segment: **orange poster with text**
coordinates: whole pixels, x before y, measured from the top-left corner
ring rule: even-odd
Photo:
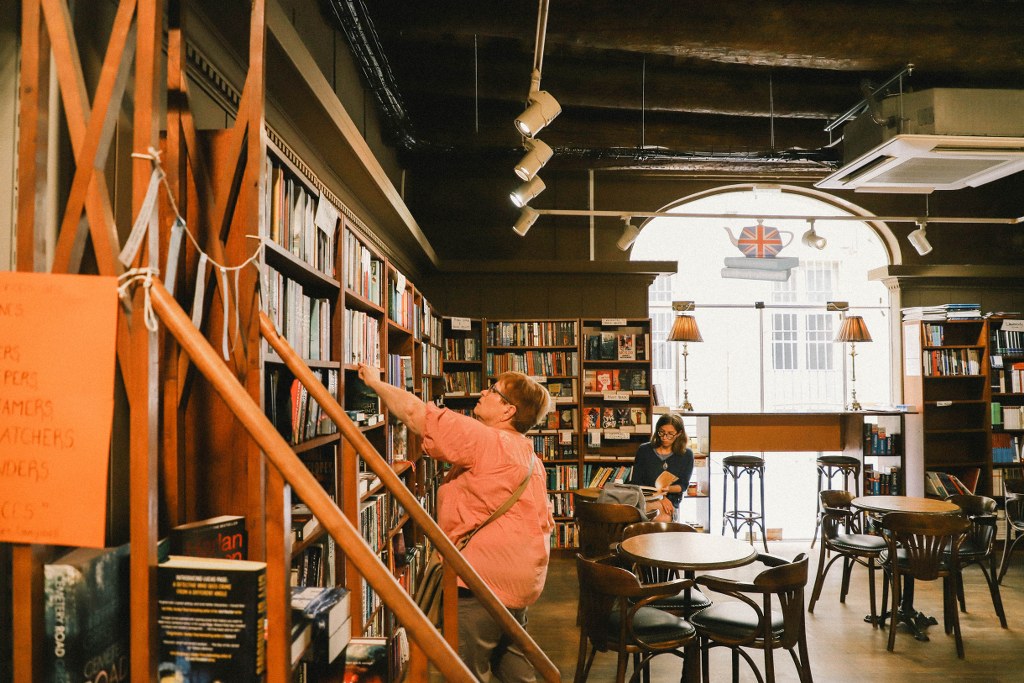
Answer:
[[[117,305],[117,279],[112,277],[34,273],[0,272],[0,541],[6,542],[99,547],[104,546],[108,464],[114,401],[114,375]]]

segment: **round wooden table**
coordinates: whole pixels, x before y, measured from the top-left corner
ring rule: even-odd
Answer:
[[[757,550],[745,541],[733,538],[702,533],[678,532],[664,532],[633,536],[621,542],[620,547],[623,554],[637,563],[664,568],[681,570],[690,574],[697,571],[738,567],[753,562],[757,556]]]
[[[692,579],[696,571],[732,568],[749,564],[757,558],[757,551],[752,545],[739,539],[696,532],[664,532],[636,535],[622,541],[619,546],[623,555],[636,563],[683,571],[686,577]],[[684,649],[684,681],[695,683],[700,680],[700,656],[698,643],[695,641]]]
[[[923,514],[958,514],[962,509],[953,502],[931,498],[891,495],[858,496],[850,502],[853,507],[876,514],[884,514],[892,512],[905,512]],[[906,624],[918,641],[929,641],[925,629],[929,626],[937,624],[937,619],[914,609],[914,580],[912,576],[905,576],[904,587],[896,617],[900,623]],[[883,605],[882,623],[889,614]],[[865,621],[872,622],[871,616],[866,616]]]
[[[850,503],[853,507],[878,514],[883,514],[891,512],[908,512],[926,514],[955,514],[960,512],[961,508],[952,502],[931,498],[891,495],[871,495],[855,497]]]

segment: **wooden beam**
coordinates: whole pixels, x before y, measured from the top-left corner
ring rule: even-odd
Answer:
[[[130,382],[126,381],[130,414],[130,533],[131,625],[135,635],[131,652],[131,673],[134,680],[156,680],[159,647],[157,621],[157,553],[159,486],[158,468],[160,403],[159,346],[156,332],[147,329],[145,315],[148,290],[138,285],[133,295],[133,312],[128,317],[122,309],[118,318],[127,319],[122,328],[127,330],[130,365]],[[163,82],[161,59],[164,9],[163,0],[140,0],[138,4],[132,148],[135,153],[147,154],[150,149],[159,149],[160,105]],[[153,165],[148,159],[134,158],[132,165],[132,216],[139,215],[150,181]],[[152,254],[144,244],[135,263],[140,266],[158,267],[158,254]]]
[[[22,21],[19,92],[18,192],[16,267],[18,271],[37,272],[46,270],[45,238],[42,223],[45,219],[46,177],[48,101],[49,97],[49,40],[42,21],[40,0],[25,0],[22,4]]]
[[[77,44],[72,27],[69,9],[63,0],[42,0],[43,13],[49,33],[71,144],[76,157],[85,143],[89,116],[88,99]],[[110,204],[110,194],[103,174],[95,174],[90,182],[86,203],[86,211],[89,222],[104,234],[115,234],[113,214]],[[84,239],[75,239],[77,232],[59,244],[54,257],[53,271],[58,272],[79,272],[84,246]],[[118,274],[116,259],[111,263],[97,250],[97,260],[104,274]]]

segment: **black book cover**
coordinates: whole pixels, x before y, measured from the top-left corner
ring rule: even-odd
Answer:
[[[158,596],[159,678],[172,680],[178,683],[208,683],[233,681],[262,682],[266,677],[266,565],[262,562],[179,556],[172,556],[157,569]]]
[[[43,651],[43,676],[38,679],[60,683],[74,683],[104,681],[126,682],[130,680],[129,544],[113,548],[77,548],[51,563],[44,565],[44,622],[46,641]]]

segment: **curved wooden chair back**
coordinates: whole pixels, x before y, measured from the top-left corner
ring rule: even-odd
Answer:
[[[690,533],[696,532],[695,528],[688,524],[680,522],[650,522],[638,522],[630,525],[625,528],[622,535],[622,540],[638,535],[653,533],[673,532]]]
[[[851,503],[854,497],[851,492],[844,490],[824,490],[819,492],[819,500],[821,512],[821,517],[820,521],[823,539],[826,544],[831,542],[839,533],[859,533],[861,529],[860,516],[852,510]]]
[[[809,682],[812,678],[807,648],[804,593],[808,578],[809,560],[805,553],[800,553],[791,561],[770,554],[759,554],[757,560],[768,567],[749,582],[738,581],[707,575],[698,577],[696,584],[734,598],[750,607],[752,611],[751,619],[738,628],[731,615],[706,626],[708,637],[717,644],[733,649],[733,674],[736,681],[738,656],[748,662],[758,679],[762,679],[752,658],[741,647],[761,648],[765,654],[765,680],[775,680],[773,648],[784,648],[790,652],[800,680]],[[773,627],[773,616],[782,615],[783,623],[781,632]],[[693,617],[699,631],[704,625],[699,614]],[[701,653],[706,665],[707,656]],[[713,606],[707,613],[715,611]]]
[[[627,654],[634,654],[635,680],[650,658],[657,654],[670,652],[682,658],[682,648],[696,638],[695,629],[685,620],[649,606],[653,602],[678,593],[694,584],[688,579],[643,586],[635,574],[615,565],[615,555],[592,559],[576,554],[579,589],[580,644],[575,681],[581,682],[587,679],[595,652],[612,650],[619,654],[616,681],[620,683],[624,680]]]
[[[823,490],[819,492],[819,497],[822,507],[842,508],[849,509],[854,498],[854,494],[845,490]]]
[[[965,541],[964,548],[969,548],[972,559],[986,557],[991,553],[995,538],[998,505],[994,499],[985,496],[975,495],[959,494],[948,497],[947,500],[959,506],[972,523]]]
[[[578,523],[580,551],[584,557],[591,558],[604,556],[613,551],[614,545],[621,540],[624,529],[631,524],[643,521],[641,513],[636,507],[622,504],[604,503],[577,500],[575,507],[575,518]]]
[[[673,532],[693,533],[697,531],[691,525],[679,522],[639,522],[627,526],[623,531],[621,540],[643,534]],[[678,578],[679,572],[675,570],[647,565],[636,564],[633,571],[638,575],[643,583],[654,583]]]
[[[894,512],[884,515],[882,525],[888,532],[887,541],[889,545],[890,561],[898,556],[901,561],[893,563],[898,573],[910,575],[919,580],[929,581],[947,576],[953,567],[957,567],[959,562],[959,548],[972,524],[970,519],[960,514],[927,514],[903,512]],[[950,556],[951,562],[943,562],[946,553]]]

